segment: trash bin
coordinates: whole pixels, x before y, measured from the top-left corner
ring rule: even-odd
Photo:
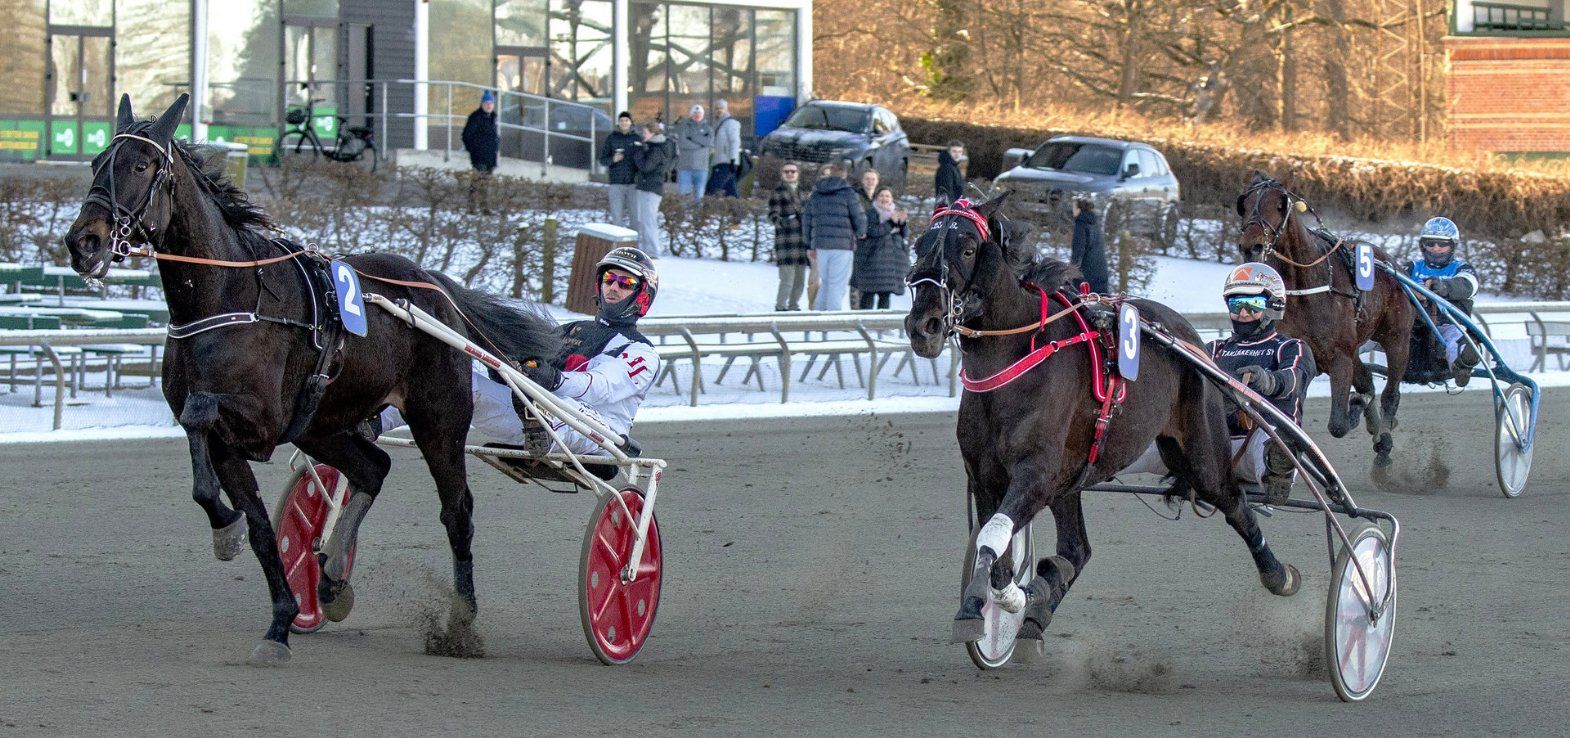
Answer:
[[[591,222],[580,227],[577,233],[572,268],[568,284],[566,308],[574,312],[592,314],[596,312],[595,298],[597,293],[595,269],[598,262],[612,249],[623,246],[636,246],[637,231],[609,224]]]
[[[249,147],[244,143],[228,142],[221,144],[215,144],[227,150],[225,165],[225,171],[232,183],[244,190],[245,184],[245,179],[249,157]]]

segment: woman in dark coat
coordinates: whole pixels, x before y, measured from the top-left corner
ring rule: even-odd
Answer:
[[[867,236],[860,240],[855,251],[851,284],[859,291],[858,309],[889,309],[892,294],[903,294],[906,276],[910,266],[910,257],[907,248],[907,212],[895,205],[892,189],[886,187],[879,187],[867,212]]]
[[[1079,268],[1092,291],[1098,294],[1109,294],[1109,273],[1102,229],[1092,202],[1083,198],[1075,202],[1075,216],[1071,250],[1070,263]]]

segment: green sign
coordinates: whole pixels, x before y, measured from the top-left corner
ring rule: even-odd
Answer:
[[[207,131],[207,141],[214,143],[225,143],[232,142],[246,144],[251,158],[271,157],[279,133],[278,129],[269,127],[253,127],[218,125],[209,125]]]
[[[79,152],[78,127],[74,120],[61,121],[57,120],[50,123],[50,152],[54,155],[73,155]]]
[[[0,119],[0,160],[35,160],[43,157],[45,126],[42,120],[29,120]]]
[[[82,137],[81,146],[83,155],[95,155],[106,149],[112,136],[111,124],[107,122],[95,122],[89,121],[82,124],[81,133]]]

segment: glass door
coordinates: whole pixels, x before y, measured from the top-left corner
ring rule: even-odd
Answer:
[[[514,48],[500,47],[496,54],[496,85],[498,90],[497,113],[502,143],[500,155],[540,162],[544,148],[543,135],[537,131],[545,126],[545,104],[542,98],[547,95],[549,74],[547,48]],[[531,131],[518,130],[523,125],[537,130]]]
[[[109,29],[72,29],[65,31],[51,29],[47,47],[48,71],[46,82],[48,101],[49,157],[54,158],[81,159],[95,156],[106,148],[112,136],[115,109],[112,42]]]
[[[314,102],[311,125],[325,146],[332,147],[337,134],[338,120],[338,103],[344,96],[344,91],[337,89],[337,27],[334,21],[309,20],[289,18],[285,20],[283,38],[284,80],[284,107],[286,119],[289,111],[305,109]]]

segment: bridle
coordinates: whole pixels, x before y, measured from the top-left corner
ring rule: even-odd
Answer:
[[[121,133],[113,136],[107,158],[101,167],[107,167],[107,185],[94,181],[85,202],[99,204],[111,213],[112,223],[109,248],[115,263],[119,263],[129,256],[153,256],[159,236],[157,229],[146,224],[145,217],[157,193],[161,191],[172,197],[175,183],[173,172],[174,156],[173,145],[162,145],[151,139],[135,133]],[[161,155],[156,162],[153,180],[137,206],[130,209],[119,202],[115,177],[115,162],[121,147],[128,140],[140,141],[153,147]]]
[[[971,317],[972,306],[978,304],[979,300],[967,299],[968,290],[954,290],[950,283],[951,268],[947,260],[944,245],[947,236],[939,233],[930,253],[915,265],[907,278],[907,286],[913,290],[924,283],[939,289],[945,309],[942,319],[942,333],[945,339],[953,339],[964,331],[963,321]],[[975,210],[968,199],[960,198],[949,205],[936,207],[929,221],[928,232],[957,229],[962,222],[968,222],[976,228],[983,243],[990,239],[990,229],[986,217]]]
[[[1347,243],[1344,239],[1337,237],[1333,246],[1325,250],[1320,256],[1305,263],[1297,262],[1279,250],[1278,246],[1281,238],[1287,230],[1294,210],[1312,214],[1318,222],[1320,216],[1304,199],[1289,190],[1279,181],[1267,178],[1256,181],[1238,198],[1238,209],[1241,213],[1244,200],[1255,195],[1252,209],[1247,213],[1241,230],[1245,236],[1252,227],[1258,226],[1268,237],[1259,260],[1264,263],[1273,258],[1287,265],[1301,269],[1309,269],[1325,263],[1325,283],[1316,287],[1286,290],[1287,296],[1304,296],[1322,293],[1330,293],[1355,299],[1356,295],[1334,288],[1333,266],[1327,262],[1333,254],[1343,249]],[[1272,191],[1280,194],[1284,203],[1284,210],[1278,226],[1272,226],[1264,216],[1261,207],[1263,192]]]

